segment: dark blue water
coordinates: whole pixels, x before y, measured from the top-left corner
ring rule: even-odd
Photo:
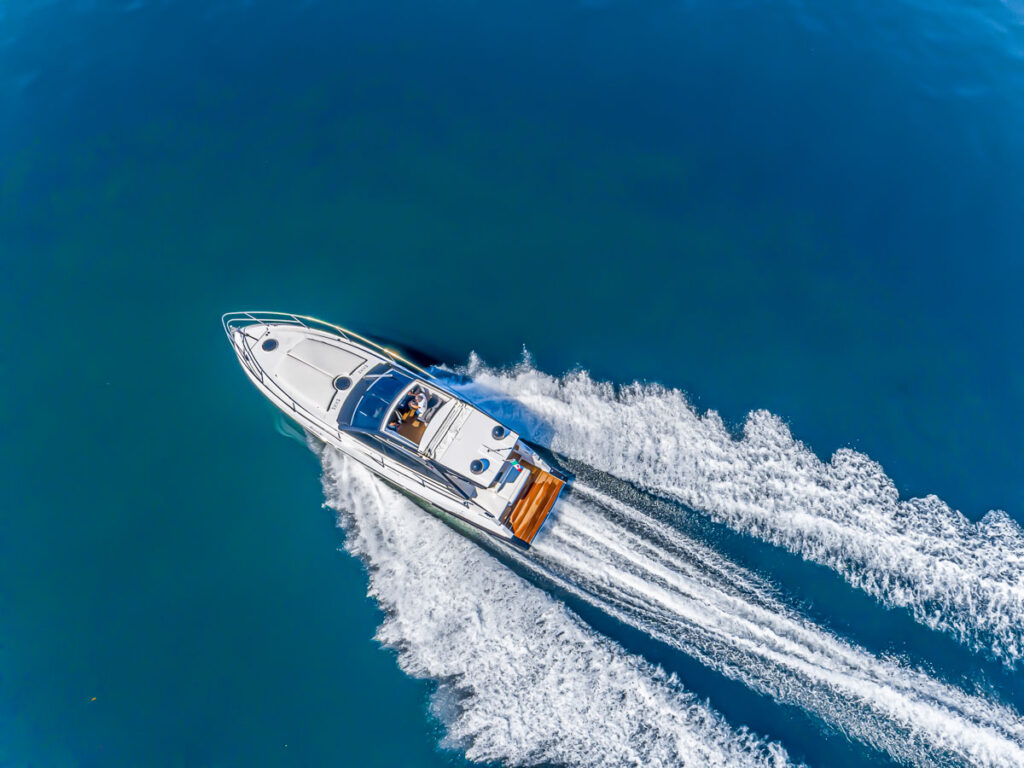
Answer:
[[[557,376],[580,367],[601,382],[651,381],[683,390],[699,410],[715,409],[737,435],[752,408],[773,412],[821,459],[850,446],[879,462],[904,499],[933,493],[974,522],[995,508],[1023,522],[1024,346],[1024,9],[1017,2],[932,3],[656,3],[0,3],[0,304],[7,342],[0,395],[0,765],[443,765],[464,763],[463,748],[439,748],[447,722],[427,706],[436,683],[403,674],[398,653],[373,641],[384,614],[366,594],[373,557],[351,558],[324,502],[317,456],[275,431],[275,415],[239,372],[217,323],[222,311],[261,308],[313,313],[458,366],[474,351],[493,366],[516,363],[527,348],[536,369]],[[1008,709],[1010,720],[1024,713],[1024,684],[1016,662],[935,629],[793,546],[781,545],[623,468],[600,467],[589,449],[576,456],[556,436],[548,441],[582,477],[680,528],[773,586],[785,605],[832,634]],[[508,564],[630,654],[664,667],[716,712],[814,765],[867,765],[902,760],[895,752],[709,663],[512,562]]]

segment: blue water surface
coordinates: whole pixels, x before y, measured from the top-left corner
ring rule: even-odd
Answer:
[[[537,368],[557,375],[580,366],[600,380],[662,382],[739,428],[751,408],[770,409],[823,459],[849,445],[879,461],[905,497],[934,493],[975,521],[992,508],[1024,522],[1024,314],[1024,8],[995,0],[840,2],[459,2],[0,2],[0,310],[6,338],[0,387],[0,764],[61,766],[460,765],[462,752],[439,747],[443,729],[427,707],[433,683],[410,679],[372,638],[382,619],[360,561],[338,552],[343,536],[323,502],[316,456],[274,431],[274,412],[240,373],[218,324],[222,311],[257,308],[309,313],[393,340],[439,361],[460,365],[473,350],[493,364],[514,364],[527,348]],[[1024,708],[1022,677],[890,611],[820,567],[722,528],[722,550],[786,588],[820,621],[875,651],[902,654],[951,678],[979,678],[1019,714]],[[887,757],[752,693],[600,615],[583,616],[599,631],[672,671],[737,727],[747,725],[812,765],[882,765]]]

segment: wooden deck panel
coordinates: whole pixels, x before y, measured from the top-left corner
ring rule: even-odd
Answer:
[[[534,466],[523,463],[530,469],[531,475],[528,486],[509,515],[509,524],[517,538],[530,543],[543,524],[564,485],[564,481]]]
[[[417,419],[412,419],[398,424],[395,431],[418,446],[426,427],[426,423]]]

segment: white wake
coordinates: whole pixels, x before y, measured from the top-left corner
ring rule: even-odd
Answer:
[[[662,523],[632,505],[578,483],[521,561],[571,594],[759,692],[813,714],[832,727],[909,765],[1024,766],[1024,723],[1015,712],[845,642],[793,612],[774,596],[770,587],[753,574],[722,558],[711,548]]]
[[[741,440],[732,438],[716,411],[699,414],[679,391],[639,383],[619,389],[578,372],[559,378],[538,372],[527,362],[512,370],[492,370],[473,357],[466,371],[475,381],[462,387],[467,396],[558,452],[704,512],[736,530],[754,535],[837,571],[849,582],[890,606],[906,606],[920,623],[949,633],[976,651],[987,652],[1013,668],[1024,654],[1024,531],[1003,512],[993,511],[975,524],[934,496],[901,500],[895,487],[879,465],[855,450],[841,449],[826,463],[793,437],[781,419],[763,410],[749,414]],[[529,411],[509,405],[512,399]]]
[[[388,615],[377,636],[381,642],[397,651],[400,665],[410,675],[439,682],[433,710],[446,729],[445,745],[464,750],[469,759],[517,765],[549,763],[579,766],[782,766],[790,763],[783,748],[728,725],[720,716],[685,692],[677,680],[590,630],[562,604],[518,576],[487,553],[331,449],[321,449],[325,494],[346,532],[346,548],[363,559],[370,573],[370,592]]]

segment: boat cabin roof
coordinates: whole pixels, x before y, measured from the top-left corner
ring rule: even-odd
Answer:
[[[355,383],[342,405],[337,418],[339,428],[371,432],[386,431],[392,432],[418,446],[433,416],[452,398],[438,388],[387,363],[379,363]],[[423,391],[427,398],[427,405],[422,416],[403,421],[398,418],[398,414],[412,394]]]
[[[386,363],[379,363],[356,382],[351,393],[346,397],[338,416],[338,426],[343,429],[356,429],[366,431],[378,431],[396,399],[414,380],[412,376]]]

